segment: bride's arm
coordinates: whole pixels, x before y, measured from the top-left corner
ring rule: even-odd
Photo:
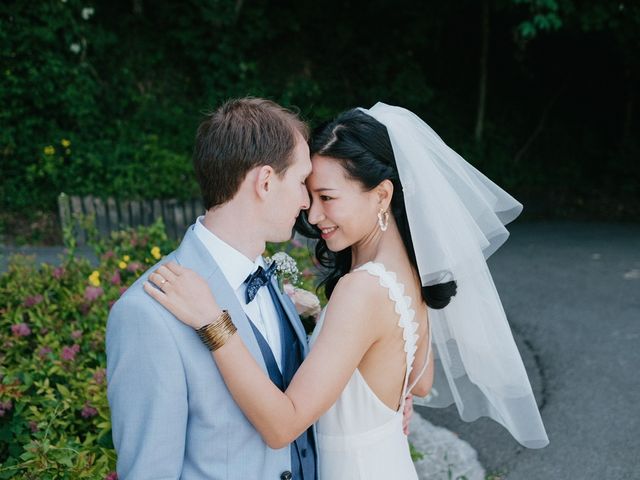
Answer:
[[[275,386],[257,363],[237,333],[212,355],[234,399],[271,448],[281,448],[289,444],[319,418],[337,399],[368,349],[380,336],[380,324],[374,317],[380,297],[377,293],[375,279],[364,273],[357,272],[345,276],[337,284],[326,312],[323,327],[310,353],[300,367],[284,393]],[[153,278],[163,278],[169,281],[162,286],[165,293],[148,284],[144,289],[180,320],[196,329],[213,321],[221,312],[204,280],[193,272],[175,264],[170,264],[157,270],[162,277],[148,277],[157,285],[163,283]]]

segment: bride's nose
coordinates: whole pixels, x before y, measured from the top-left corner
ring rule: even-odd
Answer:
[[[320,202],[314,202],[312,201],[308,211],[308,221],[313,225],[317,224],[325,218],[324,214],[321,209]]]

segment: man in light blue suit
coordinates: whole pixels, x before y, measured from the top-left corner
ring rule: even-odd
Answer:
[[[278,290],[276,282],[261,256],[267,242],[288,241],[299,210],[309,208],[309,199],[304,182],[311,170],[306,125],[293,113],[268,100],[247,98],[227,102],[207,118],[198,129],[193,163],[207,212],[187,230],[181,246],[160,262],[174,261],[197,272],[206,278],[215,297],[230,313],[245,344],[276,385],[285,390],[308,350],[305,334],[292,302]],[[119,480],[171,479],[198,480],[230,479],[317,480],[317,453],[313,428],[309,429],[288,447],[276,450],[269,448],[233,400],[208,350],[192,329],[180,322],[144,292],[142,284],[157,265],[128,289],[110,312],[107,328],[107,374],[114,443],[118,457],[117,468]]]

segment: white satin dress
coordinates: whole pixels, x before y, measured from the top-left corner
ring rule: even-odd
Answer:
[[[366,382],[357,368],[336,403],[319,419],[316,426],[319,457],[319,480],[418,480],[417,474],[411,458],[408,441],[402,429],[403,411],[406,395],[413,387],[407,385],[417,347],[417,324],[414,320],[415,313],[411,306],[411,298],[404,295],[404,287],[397,279],[395,273],[387,271],[381,263],[368,262],[353,271],[363,270],[377,277],[381,285],[387,289],[390,299],[395,302],[395,310],[399,317],[397,326],[403,329],[404,346],[407,367],[403,385],[403,393],[398,410],[394,411],[379,399]],[[323,325],[325,310],[323,310],[310,340],[312,347]],[[426,362],[418,379],[427,367]]]

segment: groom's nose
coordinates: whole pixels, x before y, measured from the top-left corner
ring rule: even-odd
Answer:
[[[303,188],[303,193],[302,202],[300,208],[301,210],[305,210],[309,209],[310,205],[310,199],[309,194],[306,188]]]

